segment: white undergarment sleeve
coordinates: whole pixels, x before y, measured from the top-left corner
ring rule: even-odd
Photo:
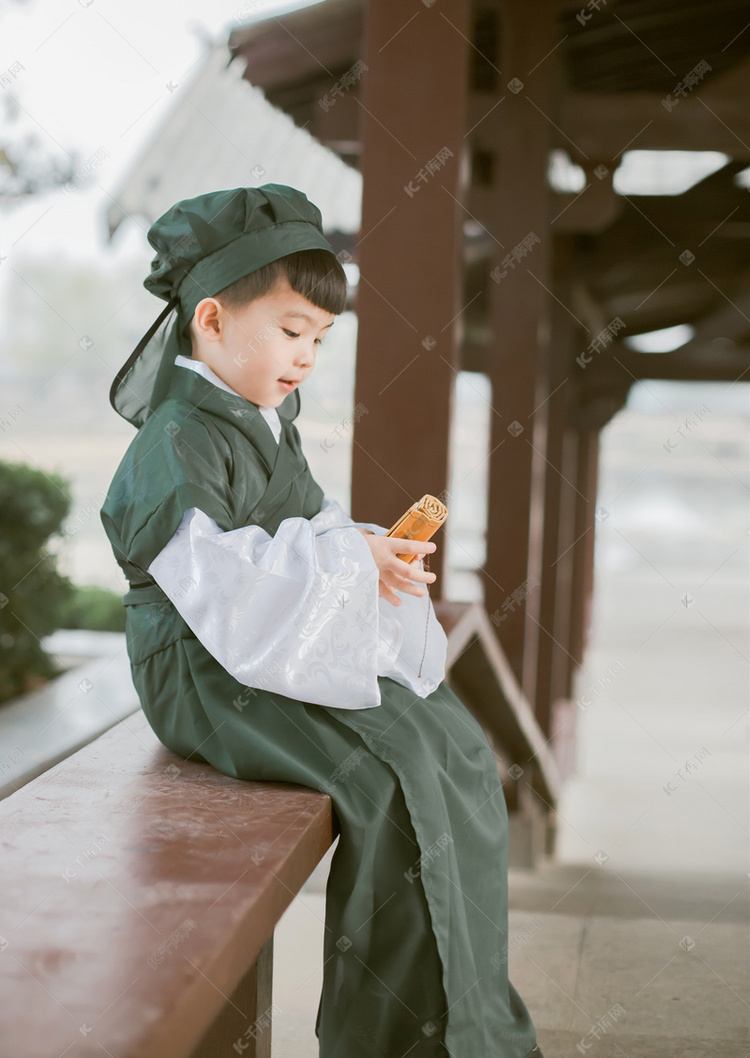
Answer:
[[[402,604],[396,607],[382,598],[378,598],[378,675],[389,677],[413,690],[422,697],[432,692],[445,677],[445,665],[447,650],[447,637],[436,615],[429,595],[417,597],[405,592],[396,592]],[[332,527],[346,525],[365,528],[384,536],[389,530],[375,523],[354,522],[337,501],[324,495],[320,511],[310,520],[317,534]]]
[[[187,510],[174,536],[147,569],[203,645],[239,683],[314,704],[345,709],[369,708],[381,704],[378,676],[388,676],[426,698],[444,678],[447,640],[429,599],[398,592],[402,606],[394,607],[378,596],[378,571],[369,547],[355,524],[385,535],[386,528],[370,523],[354,523],[336,501],[326,497],[317,516],[284,519],[273,537],[258,525],[224,532],[198,508]]]

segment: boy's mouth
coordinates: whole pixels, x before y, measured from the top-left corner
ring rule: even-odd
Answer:
[[[293,390],[297,386],[301,380],[297,379],[279,379],[278,381],[289,391]]]

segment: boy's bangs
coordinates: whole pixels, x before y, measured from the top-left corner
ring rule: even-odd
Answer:
[[[312,249],[291,254],[278,260],[279,271],[285,270],[291,287],[295,292],[300,294],[323,311],[338,315],[343,312],[346,305],[346,278],[342,265],[333,255],[324,250]]]
[[[347,286],[346,276],[342,265],[332,253],[321,249],[309,249],[295,252],[277,259],[240,278],[215,295],[229,309],[240,309],[252,301],[269,293],[281,275],[286,275],[292,289],[323,311],[337,315],[343,312],[346,306]]]

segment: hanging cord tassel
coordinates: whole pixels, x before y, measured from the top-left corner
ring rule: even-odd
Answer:
[[[427,607],[424,644],[422,656],[419,667],[418,678],[422,677],[422,664],[424,660],[426,652],[430,611],[430,602],[429,583],[425,584],[426,593],[425,595]],[[430,573],[429,559],[429,555],[425,554],[423,561],[423,569]]]

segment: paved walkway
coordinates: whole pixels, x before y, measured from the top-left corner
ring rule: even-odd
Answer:
[[[705,417],[680,443],[670,416],[629,412],[613,420],[603,433],[596,545],[595,591],[591,638],[577,682],[578,718],[576,769],[559,801],[558,861],[592,863],[602,852],[617,869],[747,873],[749,862],[748,724],[750,589],[747,518],[747,419]]]
[[[676,873],[650,874],[595,866],[551,865],[533,872],[509,871],[510,977],[532,1013],[545,1058],[576,1058],[583,1053],[595,1058],[746,1058],[750,1052],[748,1029],[748,908],[746,876]],[[321,957],[324,913],[323,870],[292,904],[276,931],[273,1058],[318,1058],[314,1026],[322,979]]]

